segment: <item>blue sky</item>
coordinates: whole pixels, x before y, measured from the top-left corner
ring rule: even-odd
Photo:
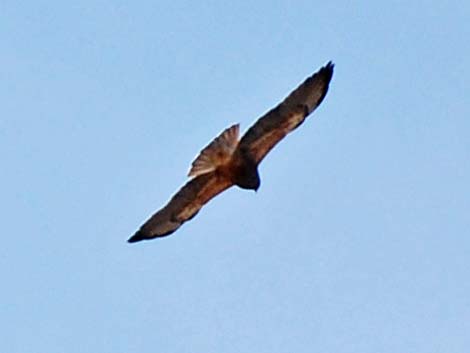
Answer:
[[[465,352],[470,348],[470,137],[469,70],[470,6],[462,1],[362,2],[261,1],[255,2],[125,1],[6,1],[0,5],[0,129],[2,244],[0,252],[0,274],[3,282],[0,298],[0,349],[8,353],[144,352],[385,352]],[[212,201],[192,220],[170,237],[131,245],[125,240],[186,181],[186,174],[195,154],[223,129],[238,121],[243,131],[307,77],[331,59],[337,64],[328,96],[314,115],[272,151],[259,168],[263,184],[257,194],[233,188]]]

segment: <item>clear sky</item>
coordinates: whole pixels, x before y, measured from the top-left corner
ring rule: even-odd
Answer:
[[[17,1],[3,0],[0,5],[0,211],[2,222],[2,246],[0,250],[0,351],[5,353],[252,352],[347,352],[376,353],[469,352],[470,346],[470,4],[463,1],[342,1],[232,1]],[[278,145],[260,166],[262,184],[258,193],[234,188],[216,198],[171,237],[129,245],[126,239],[185,182],[189,165],[200,149],[223,129],[238,121],[243,131],[307,77],[331,59],[337,67],[325,102],[302,126]]]

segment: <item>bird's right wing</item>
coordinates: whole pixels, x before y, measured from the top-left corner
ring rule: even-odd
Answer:
[[[131,243],[142,240],[165,236],[169,235],[178,229],[182,224],[195,216],[205,203],[234,184],[216,172],[210,172],[196,177],[191,180],[182,187],[171,199],[166,206],[157,212],[141,226],[141,228],[127,241]]]
[[[259,119],[245,134],[239,142],[238,148],[249,155],[255,163],[259,163],[272,148],[283,138],[290,132],[299,126],[305,119],[323,100],[327,92],[330,81],[332,77],[334,65],[330,62],[317,72],[309,77],[282,102]]]

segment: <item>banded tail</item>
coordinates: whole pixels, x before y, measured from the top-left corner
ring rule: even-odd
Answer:
[[[219,166],[228,163],[233,153],[237,147],[239,139],[239,124],[235,124],[225,130],[199,153],[198,157],[192,162],[191,168],[188,174],[189,177],[195,177],[215,170]]]

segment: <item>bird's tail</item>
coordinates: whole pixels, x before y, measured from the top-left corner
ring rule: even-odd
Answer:
[[[188,176],[193,177],[213,171],[219,166],[227,163],[230,159],[238,144],[239,130],[239,124],[235,124],[225,130],[207,146],[202,150],[198,156],[192,163]]]

